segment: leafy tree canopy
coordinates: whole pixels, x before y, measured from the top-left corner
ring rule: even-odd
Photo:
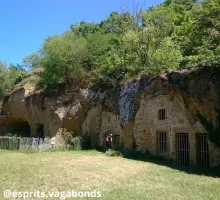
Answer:
[[[201,1],[189,0],[165,0],[165,2],[157,6],[146,9],[134,4],[126,7],[129,8],[124,12],[112,12],[110,16],[98,23],[88,22],[83,21],[79,23],[71,25],[70,30],[65,32],[61,35],[54,35],[46,38],[40,50],[29,55],[24,58],[22,67],[17,66],[5,67],[4,63],[1,63],[2,82],[6,76],[11,76],[9,85],[17,84],[22,78],[25,72],[21,69],[24,67],[31,70],[35,68],[42,67],[44,70],[41,76],[40,85],[45,91],[55,91],[61,88],[76,87],[80,86],[86,81],[90,81],[105,89],[113,89],[117,88],[122,80],[131,78],[137,76],[142,73],[146,73],[150,75],[155,75],[175,69],[186,68],[194,68],[204,66],[219,66],[220,60],[220,0],[205,0]]]

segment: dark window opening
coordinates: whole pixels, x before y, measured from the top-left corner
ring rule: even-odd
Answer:
[[[160,152],[166,152],[167,150],[167,132],[157,132],[157,151]]]
[[[160,109],[158,112],[158,119],[161,120],[165,120],[166,118],[166,114],[165,109]]]
[[[37,138],[41,138],[44,139],[44,125],[42,124],[36,124],[36,136]]]

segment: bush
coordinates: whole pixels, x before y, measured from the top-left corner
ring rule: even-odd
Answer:
[[[18,134],[9,133],[5,133],[4,136],[11,137],[16,137],[17,135]]]
[[[82,150],[83,148],[84,141],[83,137],[80,136],[74,137],[76,134],[72,131],[68,132],[65,132],[64,134],[64,138],[66,145],[71,150]]]
[[[79,136],[80,137],[76,137],[71,140],[71,148],[74,150],[82,150],[83,148],[83,138]]]
[[[100,149],[99,140],[99,133],[83,133],[82,136],[75,136],[77,135],[73,132],[72,131],[68,132],[65,132],[64,135],[65,144],[70,146],[70,149],[74,150],[91,149]]]
[[[109,156],[116,156],[123,157],[123,154],[121,152],[113,150],[114,149],[109,149],[106,151],[106,155]]]
[[[83,133],[83,148],[86,149],[99,149],[101,148],[99,144],[99,133]]]

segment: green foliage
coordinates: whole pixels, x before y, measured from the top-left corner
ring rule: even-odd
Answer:
[[[86,133],[86,132],[82,134],[83,142],[83,149],[100,149],[99,140],[99,133]]]
[[[83,138],[80,136],[76,136],[76,134],[72,131],[68,132],[64,132],[63,137],[65,141],[65,145],[62,147],[60,147],[64,149],[62,150],[79,150],[83,149]]]
[[[80,24],[71,25],[70,27],[73,33],[77,35],[79,37],[86,37],[90,34],[94,34],[95,33],[99,30],[100,30],[100,28],[98,24],[87,22],[81,21],[83,22],[78,23]]]
[[[25,69],[20,65],[17,64],[17,65],[10,64],[9,69],[9,82],[11,83],[8,83],[12,86],[13,86],[21,82],[24,78],[26,74],[26,73]]]
[[[130,13],[126,12],[124,13],[112,12],[109,17],[105,20],[101,21],[100,26],[102,32],[107,33],[122,34],[128,31],[129,30],[134,29],[135,25],[135,23],[134,19],[131,15]]]
[[[96,32],[98,33],[88,35],[87,39],[88,43],[88,49],[89,53],[93,68],[96,69],[100,67],[106,66],[108,63],[109,52],[113,49],[118,46],[120,38],[118,36],[111,33],[102,34],[101,32]]]
[[[142,22],[144,27],[153,28],[154,28],[158,31],[155,31],[155,38],[161,39],[167,36],[170,36],[173,31],[174,27],[174,19],[173,19],[171,14],[167,8],[163,6],[161,6],[149,10],[142,13]]]
[[[119,157],[117,156],[122,157],[123,157],[123,154],[121,152],[113,150],[114,149],[109,149],[104,153],[108,156],[114,156]]]
[[[212,51],[219,47],[220,43],[220,19],[219,21],[220,13],[220,8],[219,10],[220,5],[220,1],[218,0],[211,0],[207,1],[204,1],[202,4],[201,2],[202,8],[199,13],[198,11],[194,17],[195,19],[195,23],[192,32],[192,37],[195,41],[195,45],[194,50],[196,54],[199,50],[199,47],[205,47]]]
[[[117,89],[123,79],[135,76],[143,72],[154,75],[173,69],[177,68],[182,57],[178,47],[169,37],[173,31],[174,25],[170,14],[164,7],[160,7],[142,13],[142,26],[137,29],[134,28],[134,20],[122,21],[126,24],[126,22],[133,22],[119,35],[119,31],[112,31],[111,35],[107,32],[104,36],[102,32],[91,35],[88,38],[89,44],[92,48],[91,53],[94,60],[95,67],[93,73],[95,78],[93,80],[99,87]],[[112,18],[116,19],[120,18],[118,14],[111,15],[107,21]],[[111,30],[116,30],[117,25],[116,23]],[[93,43],[90,39],[94,37]],[[127,19],[131,18],[131,14]]]
[[[5,133],[4,136],[11,137],[17,137],[17,134],[11,133]]]
[[[186,7],[188,9],[190,9],[192,6],[194,2],[195,4],[196,0],[165,0],[164,5],[168,6],[177,5],[182,5]]]
[[[83,133],[82,136],[75,136],[77,135],[73,132],[71,131],[69,132],[65,132],[63,136],[64,136],[66,146],[67,145],[69,145],[69,148],[73,150],[90,149],[98,149],[100,148],[99,143],[99,133]]]
[[[82,150],[83,148],[83,138],[81,137],[74,137],[71,141],[71,148],[74,150]]]
[[[44,43],[42,50],[44,57],[42,60],[41,64],[44,69],[42,76],[42,79],[40,85],[45,91],[49,92],[53,91],[57,89],[59,90],[62,88],[69,87],[73,85],[78,85],[84,81],[82,80],[86,77],[85,70],[85,65],[88,58],[86,43],[85,39],[79,38],[72,32],[69,31],[64,33],[60,36],[55,35],[47,38]]]
[[[29,137],[30,133],[28,131],[18,130],[11,130],[13,131],[2,134],[5,136],[12,137]]]
[[[205,129],[208,135],[210,141],[214,143],[219,149],[220,147],[220,109],[216,108],[216,119],[214,123],[213,122],[209,122],[202,114],[198,112],[196,116],[198,117],[196,118],[198,118]]]
[[[124,40],[125,47],[127,54],[128,62],[129,70],[128,74],[133,76],[134,72],[144,72],[155,75],[177,68],[182,57],[179,49],[178,45],[174,44],[170,37],[155,37],[155,33],[156,33],[160,30],[152,26],[152,28],[145,28],[139,33],[133,32],[129,32],[125,35]]]
[[[0,61],[0,99],[2,99],[8,92],[10,88],[9,73],[8,69],[7,68],[6,64]]]
[[[159,73],[165,72],[178,68],[180,62],[182,58],[182,56],[178,45],[174,44],[172,40],[168,37],[163,40],[159,46],[160,47],[156,50],[155,51],[150,58],[151,65],[150,70],[151,70],[153,74],[161,74]]]
[[[7,64],[0,61],[0,99],[1,99],[7,95],[8,93],[14,86],[22,81],[26,74],[26,72],[21,65],[12,65],[14,64],[7,65]]]
[[[75,90],[90,81],[94,83],[99,87],[110,90],[114,92],[119,90],[121,81],[139,76],[142,72],[151,75],[155,75],[179,68],[197,68],[203,66],[219,66],[220,60],[220,0],[207,0],[200,2],[192,0],[166,0],[163,4],[144,10],[135,5],[131,5],[132,12],[127,11],[123,13],[116,12],[112,12],[109,17],[99,23],[83,22],[71,25],[71,30],[65,32],[61,35],[56,35],[48,37],[44,42],[42,48],[23,59],[23,65],[29,69],[33,69],[41,67],[44,69],[40,76],[39,86],[48,94],[55,95],[68,88],[73,87]],[[3,83],[0,96],[4,96],[10,87],[19,82],[23,82],[22,80],[25,75],[25,71],[18,66],[13,66],[8,70],[2,66],[0,76]],[[11,81],[3,81],[8,75]]]
[[[182,65],[183,67],[186,65],[190,66],[199,67],[204,65],[204,63],[208,63],[208,67],[214,63],[219,62],[219,53],[218,49],[220,44],[220,35],[219,31],[220,29],[220,25],[219,21],[220,13],[219,7],[220,5],[220,1],[216,0],[207,0],[200,3],[192,4],[191,9],[187,10],[186,6],[183,5],[184,11],[182,15],[183,19],[179,25],[175,28],[175,32],[174,39],[181,47],[182,52],[184,57]]]
[[[28,68],[29,69],[37,68],[41,67],[41,64],[42,56],[40,51],[36,52],[35,52],[29,55],[24,58],[23,59],[23,63],[24,67]]]

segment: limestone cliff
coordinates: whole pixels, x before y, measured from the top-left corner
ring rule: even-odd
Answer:
[[[29,124],[31,136],[36,136],[36,130],[39,124],[43,125],[45,136],[55,136],[62,139],[62,134],[66,131],[71,131],[78,135],[84,132],[100,134],[99,135],[101,145],[106,135],[112,133],[120,138],[120,144],[123,144],[124,148],[133,148],[143,150],[147,149],[152,152],[156,152],[155,135],[157,131],[165,131],[169,132],[169,151],[165,156],[173,157],[175,153],[174,146],[174,133],[189,133],[191,138],[193,134],[205,132],[203,127],[195,116],[198,111],[209,120],[214,122],[215,118],[215,107],[219,107],[220,69],[202,68],[201,69],[188,71],[176,71],[155,77],[151,77],[144,75],[139,78],[122,85],[119,95],[111,94],[118,101],[111,101],[106,92],[91,88],[82,89],[76,92],[70,91],[57,98],[47,98],[42,92],[36,93],[33,88],[26,85],[15,91],[4,100],[1,111],[2,115],[0,119],[0,134],[2,134],[11,128],[27,123]],[[163,121],[157,120],[158,110],[162,108],[166,109],[166,120]],[[195,145],[194,139],[192,139],[191,145]],[[196,150],[191,150],[194,155]],[[211,150],[215,152],[215,146]]]

